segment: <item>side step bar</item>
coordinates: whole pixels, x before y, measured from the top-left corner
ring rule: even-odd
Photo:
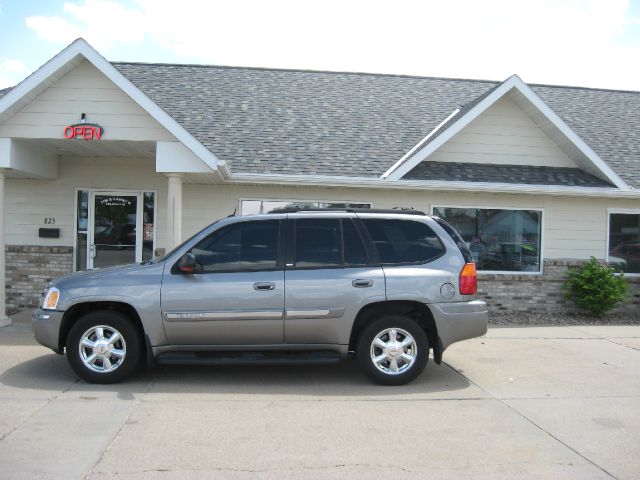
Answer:
[[[329,351],[261,352],[169,352],[159,355],[156,359],[156,365],[184,365],[217,366],[278,365],[308,365],[312,364],[319,365],[335,364],[340,362],[341,358],[339,352]]]

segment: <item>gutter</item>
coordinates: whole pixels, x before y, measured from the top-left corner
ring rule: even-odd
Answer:
[[[623,190],[616,188],[546,186],[540,185],[449,181],[415,180],[393,180],[365,177],[316,176],[269,174],[230,173],[224,180],[224,184],[246,184],[304,186],[335,187],[364,188],[371,188],[387,190],[401,190],[465,192],[503,194],[519,194],[579,197],[606,198],[635,198],[640,200],[640,189]]]

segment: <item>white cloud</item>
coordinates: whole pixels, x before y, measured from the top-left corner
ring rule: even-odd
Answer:
[[[36,32],[37,36],[44,40],[61,44],[67,44],[79,37],[83,37],[98,49],[108,51],[119,43],[140,43],[144,38],[144,23],[143,12],[138,9],[130,9],[115,1],[107,0],[87,0],[79,4],[68,2],[64,2],[64,9],[70,18],[37,16],[27,17],[25,21],[27,26]]]
[[[290,0],[215,2],[200,0],[138,0],[129,8],[113,0],[88,0],[64,4],[67,17],[30,17],[26,22],[43,39],[64,44],[80,35],[106,54],[113,46],[153,41],[186,61],[221,64],[382,72],[424,75],[502,79],[517,72],[527,82],[554,83],[640,89],[640,35],[638,19],[629,18],[629,0],[520,0],[460,0],[438,1],[325,0],[313,3]],[[133,48],[130,60],[147,60],[135,56]]]
[[[5,59],[0,61],[0,89],[14,85],[18,83],[28,74],[30,73],[30,69],[21,61],[16,59]]]

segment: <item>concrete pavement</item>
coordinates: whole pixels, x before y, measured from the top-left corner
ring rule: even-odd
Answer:
[[[0,330],[0,478],[130,479],[217,478],[387,478],[391,475],[411,475],[417,478],[530,478],[631,479],[640,477],[640,327],[568,327],[491,329],[486,337],[456,344],[445,353],[445,365],[429,364],[425,373],[409,386],[394,388],[370,385],[352,360],[331,367],[275,367],[217,368],[165,367],[138,374],[130,382],[109,386],[89,385],[77,379],[63,358],[33,343],[28,324],[19,318],[14,325]]]

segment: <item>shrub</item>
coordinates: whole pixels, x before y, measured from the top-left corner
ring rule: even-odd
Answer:
[[[628,291],[628,284],[622,273],[617,274],[613,268],[599,263],[595,257],[592,258],[579,268],[569,270],[563,288],[567,299],[573,300],[578,307],[589,311],[595,316],[600,316],[604,313],[614,308],[626,299]]]

